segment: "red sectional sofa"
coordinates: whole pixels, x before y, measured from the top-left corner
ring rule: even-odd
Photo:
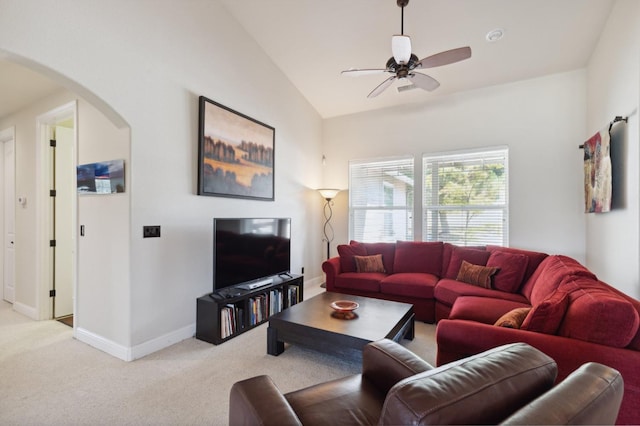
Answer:
[[[570,257],[496,246],[476,247],[460,247],[440,242],[352,243],[338,246],[339,255],[324,262],[322,266],[326,276],[327,291],[358,295],[412,303],[418,320],[438,323],[436,337],[438,348],[436,362],[440,365],[501,345],[514,342],[526,342],[551,356],[558,363],[558,382],[563,379],[585,362],[594,361],[610,366],[621,372],[625,385],[625,393],[618,420],[618,424],[640,424],[640,302],[622,293],[598,279],[592,272]],[[490,284],[485,278],[490,273]]]

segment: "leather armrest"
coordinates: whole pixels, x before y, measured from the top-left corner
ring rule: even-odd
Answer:
[[[289,404],[270,377],[263,375],[237,382],[233,385],[230,392],[229,419],[229,425],[298,425],[302,424]]]
[[[624,392],[623,378],[617,370],[600,364],[591,362],[583,365],[555,387],[518,411],[508,418],[502,424],[518,425],[541,424],[576,424],[615,424]]]
[[[396,384],[387,395],[379,424],[400,425],[408,424],[419,425],[442,424],[496,424],[552,387],[556,377],[556,364],[551,358],[534,348],[522,342],[500,347],[415,375]]]
[[[375,387],[385,394],[399,381],[415,374],[429,370],[433,368],[430,364],[423,360],[415,354],[401,345],[389,339],[383,339],[366,345],[363,351],[363,365],[362,374],[364,378],[373,383]]]

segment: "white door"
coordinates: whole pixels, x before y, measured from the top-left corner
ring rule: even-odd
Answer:
[[[56,144],[55,153],[55,208],[54,213],[55,239],[54,280],[55,286],[54,313],[55,319],[73,314],[73,272],[74,230],[72,210],[74,191],[75,163],[73,159],[74,151],[74,128],[55,126],[55,133]]]
[[[3,218],[4,240],[3,263],[3,298],[7,301],[13,303],[15,299],[15,151],[13,138],[2,143],[3,155],[3,203],[4,207]]]

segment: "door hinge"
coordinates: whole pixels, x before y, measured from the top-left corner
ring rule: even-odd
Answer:
[[[50,142],[50,147],[56,147],[56,141],[55,139],[51,139]]]
[[[50,290],[49,295],[49,297],[56,297],[56,290],[54,289],[52,290]]]
[[[56,240],[50,240],[50,247],[56,247]]]
[[[50,190],[50,196],[52,197],[56,197],[57,193],[56,195],[56,190],[54,189],[52,190]]]

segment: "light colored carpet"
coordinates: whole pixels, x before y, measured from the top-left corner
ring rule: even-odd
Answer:
[[[269,374],[281,390],[286,392],[359,372],[360,364],[295,346],[288,346],[282,355],[275,357],[266,354],[266,323],[217,347],[192,338],[133,362],[124,362],[73,339],[71,328],[57,321],[33,321],[13,311],[8,303],[0,301],[0,425],[39,425],[152,424],[156,425],[227,424],[229,390],[234,382],[260,374]],[[412,342],[404,339],[401,343],[435,366],[435,325],[416,323],[416,337]],[[319,287],[304,290],[306,299],[323,290]]]

